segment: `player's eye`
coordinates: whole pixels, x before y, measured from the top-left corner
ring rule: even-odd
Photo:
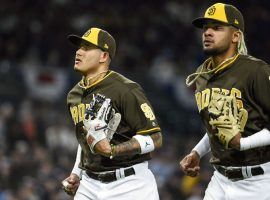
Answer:
[[[204,27],[203,25],[203,30],[204,32],[208,30],[209,29],[211,29],[217,31],[225,29],[222,27],[224,26],[218,25],[205,25]]]
[[[89,43],[82,42],[80,45],[80,49],[85,50],[86,51],[94,48],[93,45],[87,44]]]
[[[80,47],[81,49],[86,51],[91,49],[91,47],[86,45],[81,45]]]
[[[223,27],[219,25],[216,25],[212,27],[214,28],[212,29],[217,30],[223,30]]]

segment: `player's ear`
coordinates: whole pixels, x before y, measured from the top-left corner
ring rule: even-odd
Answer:
[[[241,32],[239,30],[235,30],[234,32],[233,30],[232,39],[233,44],[234,43],[238,43],[240,41],[241,37]]]
[[[109,54],[108,52],[102,51],[100,57],[100,63],[102,63],[106,62],[110,59]]]

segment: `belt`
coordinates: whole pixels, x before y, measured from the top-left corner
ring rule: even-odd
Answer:
[[[237,167],[229,167],[217,165],[214,165],[214,168],[220,173],[228,178],[228,179],[236,181],[237,180],[241,180],[255,176],[264,174],[264,171],[262,167],[261,166],[251,167],[253,166]]]
[[[96,173],[98,172],[92,172],[88,170],[86,170],[86,173],[89,177],[104,183],[108,183],[124,178],[128,176],[136,174],[135,173],[135,171],[133,167],[125,169],[121,168],[114,171],[104,172]]]

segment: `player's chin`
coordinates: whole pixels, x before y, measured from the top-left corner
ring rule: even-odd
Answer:
[[[82,71],[82,66],[81,68],[80,64],[74,64],[74,70],[80,72]]]
[[[204,45],[203,50],[203,52],[207,55],[216,55],[217,54],[217,50],[215,48],[207,46],[206,48]]]

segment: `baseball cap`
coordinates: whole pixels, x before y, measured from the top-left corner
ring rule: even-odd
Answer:
[[[193,20],[192,24],[196,27],[199,28],[203,28],[203,24],[204,26],[209,20],[213,20],[219,22],[220,22],[233,26],[238,29],[240,29],[243,33],[244,31],[244,19],[240,11],[235,7],[229,4],[217,3],[208,8],[205,13],[204,16],[205,17],[196,18],[198,19]]]
[[[94,28],[90,28],[82,37],[75,35],[70,35],[68,36],[68,40],[73,44],[77,46],[80,46],[82,42],[85,42],[90,43],[96,46],[102,50],[108,52],[111,59],[115,56],[116,47],[116,43],[114,38],[106,31],[99,28],[98,28],[92,27]]]

